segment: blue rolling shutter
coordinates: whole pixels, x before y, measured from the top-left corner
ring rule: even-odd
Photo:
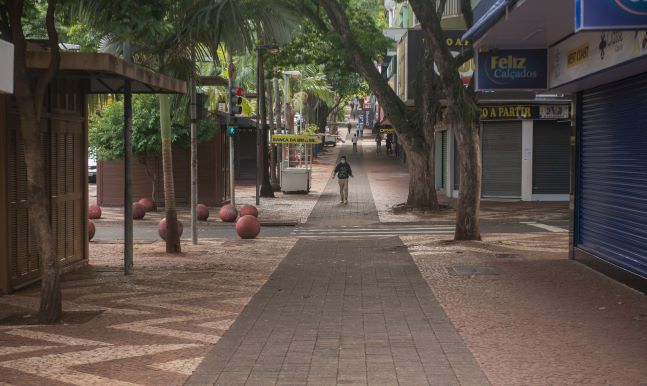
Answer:
[[[577,223],[576,246],[586,252],[647,279],[647,75],[643,75],[581,93],[582,101],[579,161],[579,176],[577,195]]]

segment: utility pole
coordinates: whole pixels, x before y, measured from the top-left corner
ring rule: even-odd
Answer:
[[[197,210],[198,198],[198,168],[197,145],[197,122],[196,99],[195,64],[195,49],[192,45],[191,52],[191,74],[189,83],[190,93],[190,111],[191,153],[191,236],[192,244],[198,244]]]
[[[131,81],[125,78],[124,83],[124,130],[123,134],[124,150],[124,275],[131,275],[134,273],[133,252],[133,224],[132,207],[133,203],[132,198],[132,102]],[[126,62],[132,62],[130,42],[127,41],[123,43],[123,57]]]

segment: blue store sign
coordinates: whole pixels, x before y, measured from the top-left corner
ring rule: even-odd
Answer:
[[[612,30],[635,29],[642,29],[647,28],[647,0],[575,0],[575,31],[590,30]]]
[[[477,60],[477,77],[476,86],[477,90],[505,90],[536,89],[540,90],[547,89],[548,85],[548,68],[547,50],[543,49],[530,49],[526,50],[503,50],[484,52],[479,52]]]

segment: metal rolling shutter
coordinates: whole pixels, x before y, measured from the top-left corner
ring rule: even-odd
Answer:
[[[484,122],[482,138],[483,182],[483,195],[493,197],[521,197],[521,161],[522,133],[520,120],[512,122]]]
[[[578,165],[579,169],[576,214],[577,227],[576,246],[585,251],[631,272],[647,278],[647,103],[647,74],[639,76],[582,93],[582,119]]]
[[[568,194],[570,182],[570,123],[566,122],[548,121],[535,121],[533,133],[533,194]]]

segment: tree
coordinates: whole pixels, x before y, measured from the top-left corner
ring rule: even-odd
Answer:
[[[410,207],[434,210],[439,209],[435,188],[434,129],[432,116],[435,106],[432,102],[436,97],[436,91],[430,87],[421,87],[419,95],[424,97],[417,104],[416,111],[411,111],[382,77],[374,66],[376,47],[384,39],[375,21],[377,14],[370,14],[365,11],[373,7],[379,7],[380,2],[355,0],[341,3],[337,0],[306,1],[302,9],[317,28],[332,38],[348,54],[348,59],[365,79],[396,129],[408,156],[408,164],[410,179],[407,203]],[[327,19],[320,16],[319,3],[322,7]],[[429,66],[427,59],[424,65]],[[429,72],[427,67],[422,71]]]
[[[433,55],[433,59],[440,73],[439,78],[447,104],[444,121],[450,132],[456,134],[458,144],[461,170],[460,189],[457,212],[455,240],[480,240],[481,155],[478,122],[479,113],[476,103],[476,98],[472,88],[466,88],[459,76],[459,67],[473,57],[473,50],[468,47],[462,55],[454,57],[445,43],[441,22],[445,1],[431,2],[427,0],[410,0],[411,6],[421,24],[427,48]],[[471,27],[473,20],[470,0],[461,0],[462,12],[467,26]]]
[[[161,152],[160,117],[158,96],[149,94],[142,94],[133,96],[132,141],[133,154],[144,167],[152,185],[151,196],[155,200],[158,177],[157,166]],[[123,137],[115,127],[121,126],[123,122],[123,99],[114,100],[106,105],[96,113],[89,115],[89,146],[94,149],[99,160],[116,160],[123,159]],[[190,141],[190,131],[187,125],[188,119],[183,109],[177,109],[171,118],[172,142],[182,148],[188,148]],[[208,116],[198,122],[198,142],[201,143],[209,140],[214,136],[216,123],[212,117]],[[176,104],[182,102],[175,100]]]
[[[345,51],[336,45],[334,39],[318,29],[308,19],[304,19],[299,27],[298,32],[292,41],[281,48],[281,53],[272,57],[268,60],[268,67],[275,69],[275,76],[279,75],[281,70],[303,69],[309,67],[317,68],[313,73],[320,76],[313,85],[325,92],[323,98],[319,98],[317,89],[310,90],[307,104],[308,108],[306,112],[309,120],[317,123],[320,132],[324,131],[329,117],[343,109],[348,101],[354,96],[368,94],[368,86],[349,61]],[[327,86],[330,90],[324,90],[321,86]],[[304,88],[308,86],[307,82],[303,82]],[[325,84],[321,84],[321,79],[325,80]]]
[[[52,227],[49,218],[51,207],[48,195],[45,175],[42,171],[45,165],[41,147],[42,134],[40,124],[45,97],[49,84],[54,78],[58,70],[60,56],[54,16],[57,4],[56,0],[47,0],[45,22],[50,53],[50,62],[47,70],[35,77],[29,72],[26,62],[27,45],[22,22],[25,9],[24,0],[10,0],[0,8],[3,36],[10,39],[15,46],[14,70],[15,98],[20,120],[20,135],[25,151],[25,160],[27,172],[27,189],[29,205],[29,229],[33,244],[37,246],[41,261],[41,283],[39,317],[40,323],[54,323],[60,320],[62,312],[62,301],[58,263],[54,244]]]

